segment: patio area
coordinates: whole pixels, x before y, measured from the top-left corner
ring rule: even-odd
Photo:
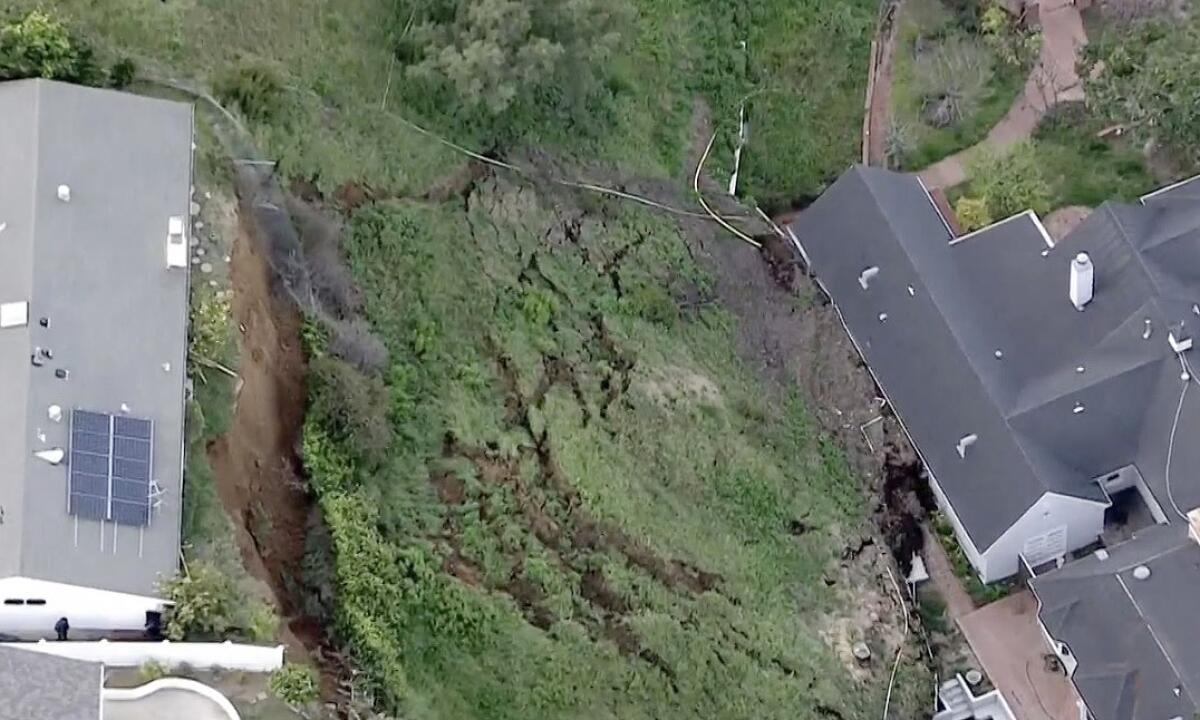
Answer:
[[[1017,720],[1074,720],[1078,715],[1074,689],[1063,672],[1049,669],[1044,657],[1049,651],[1037,621],[1037,602],[1030,591],[1026,589],[977,610],[959,620],[960,626],[988,677],[1008,702]]]

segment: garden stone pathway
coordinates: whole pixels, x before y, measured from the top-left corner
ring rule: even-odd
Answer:
[[[966,168],[972,155],[981,149],[1004,150],[1021,140],[1030,137],[1047,110],[1060,102],[1084,101],[1084,92],[1076,68],[1080,50],[1088,42],[1080,13],[1070,0],[1041,0],[1040,9],[1042,45],[1038,61],[1032,69],[1022,92],[1003,119],[990,130],[986,139],[972,147],[950,156],[920,171],[918,175],[927,187],[949,188],[963,183],[967,178]]]

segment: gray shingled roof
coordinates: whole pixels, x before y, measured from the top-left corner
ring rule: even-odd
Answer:
[[[1200,299],[1200,203],[1188,200],[1184,186],[1141,205],[1107,203],[1053,248],[1033,214],[1020,215],[954,242],[916,177],[856,166],[834,183],[793,225],[822,281],[970,537],[980,550],[986,549],[1039,497],[1048,491],[1104,502],[1095,478],[1133,462],[1165,509],[1171,508],[1164,485],[1167,438],[1181,390],[1180,366],[1166,339],[1168,327],[1182,325],[1193,338],[1200,323],[1192,304]],[[1069,262],[1079,252],[1088,252],[1095,265],[1095,298],[1081,313],[1068,300]],[[1183,406],[1182,432],[1200,433],[1200,393],[1198,389]],[[1172,494],[1183,510],[1200,505],[1200,483],[1179,483]],[[1200,464],[1200,443],[1175,448],[1174,467]],[[956,451],[957,440],[971,433],[979,438],[962,459]],[[870,265],[881,269],[865,291],[859,284],[859,274]],[[1152,335],[1144,339],[1148,319]]]
[[[0,302],[29,301],[28,327],[0,329],[0,505],[0,577],[21,576],[152,596],[158,575],[175,569],[180,530],[188,272],[166,269],[168,217],[190,215],[192,111],[189,105],[45,81],[0,83],[0,224]],[[147,529],[76,519],[67,513],[67,462],[55,467],[33,457],[35,450],[69,446],[67,422],[51,422],[46,411],[53,405],[119,414],[124,403],[132,414],[155,421],[152,476],[165,492]],[[38,369],[29,362],[35,347],[52,348],[53,361]],[[71,186],[71,202],[59,202],[55,189],[62,183]],[[70,370],[66,381],[54,377],[55,368]]]
[[[1051,637],[1065,643],[1079,664],[1072,678],[1095,720],[1166,720],[1195,717],[1200,696],[1200,626],[1195,621],[1195,596],[1200,587],[1200,545],[1188,538],[1181,524],[1149,527],[1134,539],[1108,551],[1106,560],[1091,555],[1048,575],[1033,579],[1030,584],[1041,602],[1040,617]],[[1150,569],[1149,578],[1135,579],[1133,569],[1141,564]]]
[[[98,663],[63,658],[52,655],[8,647],[0,647],[0,718],[15,720],[99,720],[101,711],[101,690],[103,678],[103,666]]]

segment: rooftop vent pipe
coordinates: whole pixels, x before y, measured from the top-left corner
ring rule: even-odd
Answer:
[[[879,274],[880,270],[877,266],[871,266],[861,272],[858,280],[860,285],[864,290],[868,289],[870,281]]]
[[[65,184],[57,186],[57,198],[63,202],[69,202],[71,198],[71,191],[69,186]]]
[[[1071,261],[1069,293],[1070,300],[1077,310],[1082,311],[1087,304],[1093,299],[1094,283],[1094,267],[1087,253],[1081,252]]]
[[[979,440],[977,434],[972,433],[961,438],[956,447],[958,453],[960,458],[964,458],[968,447],[969,447]]]
[[[61,448],[54,448],[34,452],[35,457],[52,465],[59,465],[63,460],[65,456],[65,451]]]

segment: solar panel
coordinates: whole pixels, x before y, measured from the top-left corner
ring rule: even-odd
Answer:
[[[142,419],[126,417],[114,417],[114,434],[121,437],[135,438],[149,441],[152,436],[152,425],[151,421]]]
[[[121,524],[143,526],[148,524],[149,520],[149,506],[144,503],[130,503],[114,500],[112,504],[112,520],[117,523]]]
[[[148,420],[82,410],[72,410],[68,511],[76,516],[97,520],[110,520],[120,524],[142,526],[149,524],[150,514],[149,500],[152,453],[153,422]]]
[[[107,518],[107,503],[105,498],[73,493],[70,496],[70,505],[69,510],[71,514],[94,520],[102,520]]]

